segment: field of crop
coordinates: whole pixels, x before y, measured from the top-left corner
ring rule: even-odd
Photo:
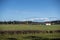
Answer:
[[[35,34],[34,33],[29,33],[29,34],[15,34],[15,33],[14,34],[8,34],[8,33],[7,34],[0,34],[0,40],[54,40],[54,39],[58,38],[57,40],[60,39],[60,33],[35,33]],[[13,25],[13,24],[8,24],[7,26],[6,24],[2,24],[2,25],[0,25],[0,31],[13,31],[13,30],[48,30],[49,32],[50,30],[60,30],[60,25],[50,25],[50,26],[46,26],[46,25],[24,25],[24,24],[17,24],[15,25],[15,24]],[[53,39],[53,38],[55,38]]]
[[[22,25],[24,24],[17,25],[19,24],[15,25],[9,24],[11,25],[7,24],[9,25],[0,25],[0,30],[60,30],[60,25],[52,25],[48,26],[44,25]]]

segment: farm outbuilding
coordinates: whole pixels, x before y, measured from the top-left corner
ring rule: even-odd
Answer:
[[[51,25],[51,23],[47,22],[49,23],[45,23],[45,25]]]

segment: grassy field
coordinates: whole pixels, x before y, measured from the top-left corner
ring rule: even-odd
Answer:
[[[33,33],[29,34],[0,34],[0,40],[12,40],[14,39],[7,39],[10,38],[16,38],[14,40],[50,40],[52,38],[60,38],[60,33],[42,33],[36,34],[38,33],[32,34]],[[8,25],[2,24],[4,25],[0,25],[0,30],[4,30],[2,31],[9,30],[7,31],[12,30],[60,30],[60,25],[53,25],[49,26],[43,25],[27,25],[19,24],[21,25],[17,24],[16,25],[8,24]],[[28,36],[35,36],[39,38],[37,39],[31,38]],[[28,37],[29,37],[29,38],[28,39]],[[48,39],[48,38],[49,38],[50,39]]]
[[[49,26],[43,25],[22,25],[24,24],[17,25],[19,24],[15,25],[10,24],[12,25],[7,24],[9,25],[0,25],[0,30],[60,30],[60,25],[53,25]]]

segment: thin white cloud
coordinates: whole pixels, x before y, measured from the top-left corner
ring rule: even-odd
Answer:
[[[23,21],[29,21],[40,20],[49,21],[49,19],[47,18],[32,18],[28,19],[21,20]]]

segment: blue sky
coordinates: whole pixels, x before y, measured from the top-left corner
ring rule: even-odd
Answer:
[[[56,19],[60,19],[60,0],[0,0],[0,21],[9,21],[18,20],[18,21],[26,19],[41,18],[52,18],[53,21],[54,17]]]

